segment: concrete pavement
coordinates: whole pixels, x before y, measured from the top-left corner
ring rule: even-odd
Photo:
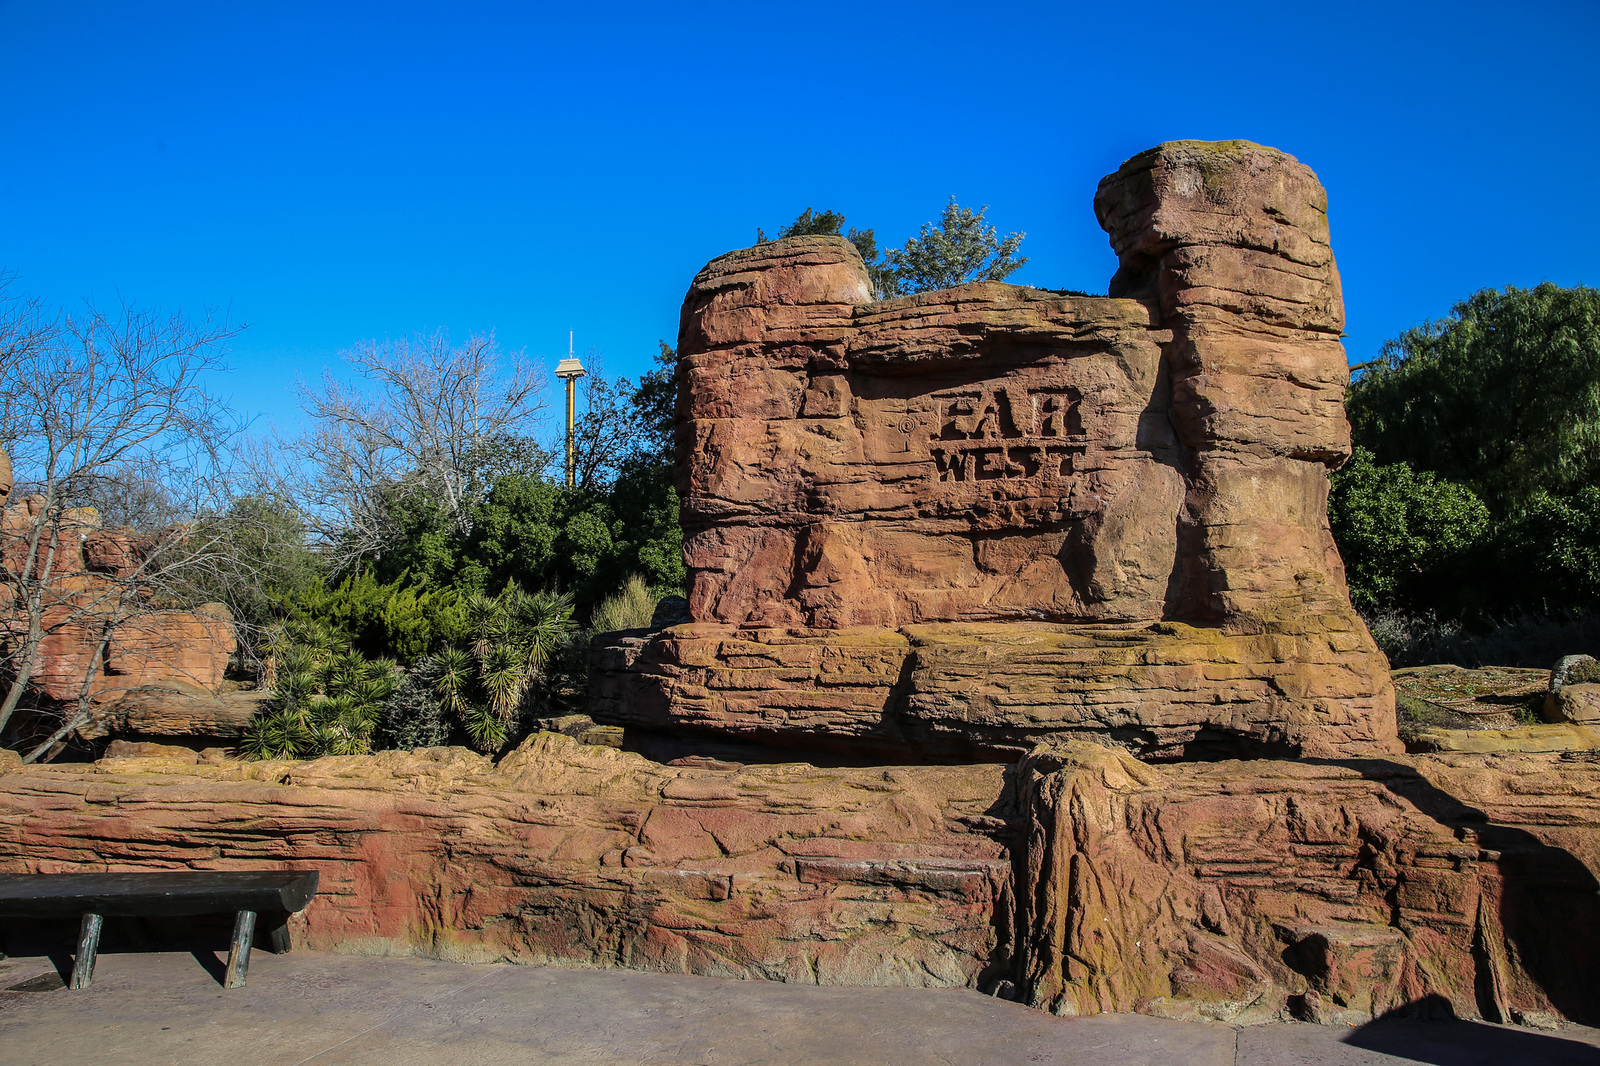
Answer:
[[[662,974],[510,965],[472,965],[296,952],[278,956],[254,952],[247,988],[229,992],[220,987],[221,961],[209,952],[109,953],[99,959],[92,988],[74,993],[59,986],[66,959],[18,958],[0,961],[0,988],[32,987],[43,991],[0,991],[0,1066],[207,1064],[279,1066],[543,1064],[703,1064],[709,1066],[816,1063],[898,1066],[1017,1064],[1253,1066],[1312,1063],[1351,1066],[1417,1062],[1459,1066],[1496,1063],[1600,1064],[1600,1030],[1575,1028],[1549,1033],[1471,1023],[1382,1022],[1356,1030],[1287,1023],[1243,1028],[1123,1015],[1062,1019],[968,991],[816,987]]]

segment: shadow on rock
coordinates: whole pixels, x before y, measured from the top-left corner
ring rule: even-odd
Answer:
[[[1485,811],[1441,789],[1412,767],[1380,759],[1340,761],[1444,825],[1454,828],[1461,840],[1478,846],[1480,903],[1474,953],[1477,966],[1476,999],[1480,1014],[1490,1022],[1517,1023],[1540,1020],[1549,1012],[1586,1025],[1600,1024],[1600,885],[1590,867],[1571,852],[1548,843],[1528,830],[1494,822]]]

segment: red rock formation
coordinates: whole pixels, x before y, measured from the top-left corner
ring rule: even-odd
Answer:
[[[1340,287],[1328,241],[1325,196],[1311,171],[1283,153],[1242,142],[1177,142],[1138,156],[1101,184],[1095,207],[1122,261],[1109,298],[1072,296],[990,282],[870,304],[866,270],[852,244],[837,237],[792,238],[721,256],[699,273],[685,300],[680,335],[680,480],[692,619],[645,647],[600,649],[597,719],[656,728],[701,730],[814,749],[866,742],[897,758],[1017,757],[1037,741],[1108,734],[1147,758],[1221,750],[1329,755],[1399,751],[1386,663],[1352,609],[1326,518],[1327,474],[1349,455]]]
[[[31,681],[34,691],[48,701],[75,703],[86,686],[94,702],[112,702],[141,687],[177,681],[213,690],[220,684],[237,642],[229,609],[218,602],[191,611],[158,608],[140,583],[141,567],[147,565],[152,542],[127,530],[102,530],[98,513],[91,508],[68,508],[57,521],[46,518],[45,499],[33,495],[0,510],[0,643],[13,647],[27,637],[29,618],[17,595],[24,574],[30,588],[43,583],[40,619],[43,635]],[[0,501],[9,495],[11,485],[9,460],[0,451]]]
[[[168,868],[321,870],[321,895],[295,925],[302,942],[319,949],[473,959],[548,960],[830,984],[1013,986],[1026,1002],[1063,1014],[1128,1011],[1246,1023],[1290,1016],[1346,1025],[1392,1010],[1449,1011],[1460,1017],[1543,1025],[1600,1021],[1593,976],[1600,958],[1600,764],[1581,756],[1477,755],[1147,765],[1117,750],[1084,743],[1037,749],[1014,771],[996,765],[839,769],[803,765],[666,765],[544,733],[498,765],[459,748],[288,763],[215,763],[184,748],[84,765],[19,768],[0,752],[0,872]]]
[[[479,960],[552,960],[825,984],[972,986],[994,982],[1008,954],[1010,862],[996,836],[1006,823],[988,812],[1003,800],[1005,772],[999,766],[834,770],[797,765],[713,769],[667,766],[546,732],[496,766],[462,748],[290,762],[189,766],[193,753],[12,770],[0,763],[0,871],[318,868],[319,896],[295,923],[300,942],[319,949]]]
[[[1030,822],[1019,900],[1022,985],[1031,1003],[1063,1014],[1128,1011],[1240,1021],[1265,1020],[1286,1012],[1311,1020],[1347,1025],[1407,1007],[1503,1022],[1549,1025],[1559,1020],[1600,1021],[1592,990],[1599,953],[1600,775],[1594,762],[1541,755],[1402,757],[1323,763],[1264,761],[1150,767],[1120,753],[1081,744],[1033,753],[1019,769],[1022,808]]]

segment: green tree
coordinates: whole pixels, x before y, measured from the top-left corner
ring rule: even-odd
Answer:
[[[1600,610],[1600,486],[1590,485],[1562,497],[1538,491],[1500,531],[1497,546],[1501,557],[1499,570],[1508,578],[1504,586],[1519,590],[1527,606],[1542,610]]]
[[[882,299],[900,292],[893,268],[879,256],[879,249],[873,229],[860,230],[852,226],[847,233],[843,232],[845,216],[830,209],[816,214],[808,207],[791,223],[779,231],[779,238],[810,235],[845,236],[856,247],[867,267],[875,299]],[[763,231],[757,228],[757,244],[766,243],[767,239]]]
[[[1384,345],[1380,358],[1358,368],[1347,403],[1355,441],[1371,449],[1379,463],[1405,462],[1469,486],[1501,516],[1508,516],[1539,492],[1561,497],[1600,480],[1600,291],[1587,287],[1563,288],[1546,282],[1532,289],[1482,290],[1454,307],[1449,317],[1413,328]]]
[[[205,515],[195,522],[192,541],[218,554],[222,565],[200,568],[186,575],[185,598],[192,602],[225,602],[248,645],[251,636],[276,622],[280,604],[321,581],[322,561],[308,546],[308,529],[303,517],[290,502],[273,497],[249,496],[235,500],[219,513]]]
[[[1016,255],[1026,233],[1013,233],[1001,239],[992,225],[983,225],[987,205],[975,212],[960,206],[952,196],[936,229],[933,223],[924,223],[919,236],[909,239],[901,249],[884,252],[881,257],[874,230],[852,228],[844,234],[845,216],[830,209],[817,214],[808,206],[794,221],[779,231],[779,238],[808,235],[847,235],[866,263],[875,299],[883,299],[898,295],[943,289],[975,280],[1003,281],[1029,261]],[[767,241],[763,230],[757,229],[757,244]]]
[[[1461,594],[1466,565],[1485,540],[1490,528],[1489,511],[1468,487],[1439,479],[1430,472],[1417,472],[1404,462],[1378,466],[1369,450],[1358,446],[1351,461],[1335,477],[1329,504],[1330,523],[1344,559],[1352,600],[1359,608],[1402,607],[1415,611],[1438,609]]]
[[[1013,233],[1002,239],[997,237],[995,227],[983,225],[987,205],[975,212],[958,205],[952,195],[937,229],[931,222],[923,224],[919,237],[910,238],[901,249],[885,252],[884,260],[893,273],[898,292],[917,292],[939,290],[976,280],[1003,281],[1026,264],[1028,258],[1015,256],[1026,233]]]

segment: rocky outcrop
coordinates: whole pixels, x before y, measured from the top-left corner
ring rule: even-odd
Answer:
[[[828,984],[949,985],[989,989],[1062,1014],[1126,1011],[1247,1023],[1289,1016],[1344,1025],[1396,1010],[1540,1025],[1600,1021],[1592,980],[1600,957],[1600,764],[1585,755],[1452,755],[1333,760],[1251,760],[1154,766],[1099,744],[1040,746],[1014,769],[997,766],[819,768],[799,763],[743,766],[699,758],[671,766],[546,732],[496,765],[461,748],[299,762],[227,763],[206,752],[125,745],[96,765],[22,767],[0,761],[0,871],[318,868],[322,891],[294,927],[300,942],[325,950],[484,960],[558,961]]]
[[[98,709],[92,722],[78,731],[88,740],[111,736],[126,738],[152,738],[186,744],[233,743],[244,736],[251,721],[271,694],[261,690],[225,691],[220,693],[179,680],[167,680],[140,687]]]
[[[1378,671],[1384,664],[1357,618],[1335,615],[1314,632],[1231,633],[1221,628],[1170,622],[1097,626],[1038,623],[963,623],[835,630],[761,629],[701,625],[674,627],[653,638],[610,636],[595,648],[590,712],[598,719],[654,732],[695,731],[817,753],[853,753],[898,761],[1016,760],[1038,742],[1079,738],[1109,739],[1150,760],[1228,756],[1331,756],[1347,750],[1388,751],[1392,714],[1379,697],[1350,697],[1352,663]]]
[[[1086,297],[989,282],[873,303],[861,257],[843,238],[796,237],[723,255],[698,274],[684,302],[680,335],[679,473],[691,618],[644,647],[604,646],[596,653],[598,716],[620,723],[738,736],[815,750],[865,742],[894,759],[1015,757],[1035,742],[1097,733],[1152,759],[1203,748],[1243,753],[1374,754],[1398,751],[1387,665],[1351,607],[1326,517],[1327,474],[1349,454],[1339,278],[1329,246],[1325,196],[1311,171],[1287,155],[1243,142],[1176,142],[1138,156],[1102,183],[1094,204],[1121,262],[1110,297]]]
[[[221,682],[237,641],[229,608],[217,602],[186,611],[159,605],[144,582],[156,544],[169,544],[181,531],[169,530],[144,538],[128,530],[103,529],[93,508],[70,508],[57,515],[49,514],[44,497],[30,496],[0,510],[0,577],[0,642],[11,648],[24,646],[31,617],[24,596],[37,594],[41,637],[31,676],[32,690],[46,701],[75,704],[85,690],[93,703],[110,703],[141,687],[177,682],[213,691]]]
[[[1600,766],[1584,757],[1451,755],[1316,763],[1265,761],[1150,767],[1117,752],[1082,744],[1035,752],[1019,768],[1020,803],[1030,822],[1020,885],[1020,978],[1028,1001],[1066,1015],[1118,1010],[1249,1022],[1287,1014],[1346,1025],[1394,1010],[1446,1010],[1458,1017],[1530,1024],[1600,1020],[1591,989],[1600,950]]]
[[[1600,685],[1596,679],[1600,677],[1600,667],[1591,655],[1568,655],[1559,660],[1550,672],[1546,697],[1543,706],[1544,717],[1550,722],[1569,722],[1592,726],[1600,723]]]
[[[1003,843],[1009,799],[1007,773],[999,766],[825,770],[800,764],[717,768],[663,766],[629,754],[544,732],[498,765],[461,748],[284,762],[192,766],[166,756],[0,771],[0,869],[9,873],[107,869],[318,869],[318,898],[294,921],[298,941],[317,949],[475,960],[552,960],[821,984],[992,986],[1008,953],[1010,864]]]

